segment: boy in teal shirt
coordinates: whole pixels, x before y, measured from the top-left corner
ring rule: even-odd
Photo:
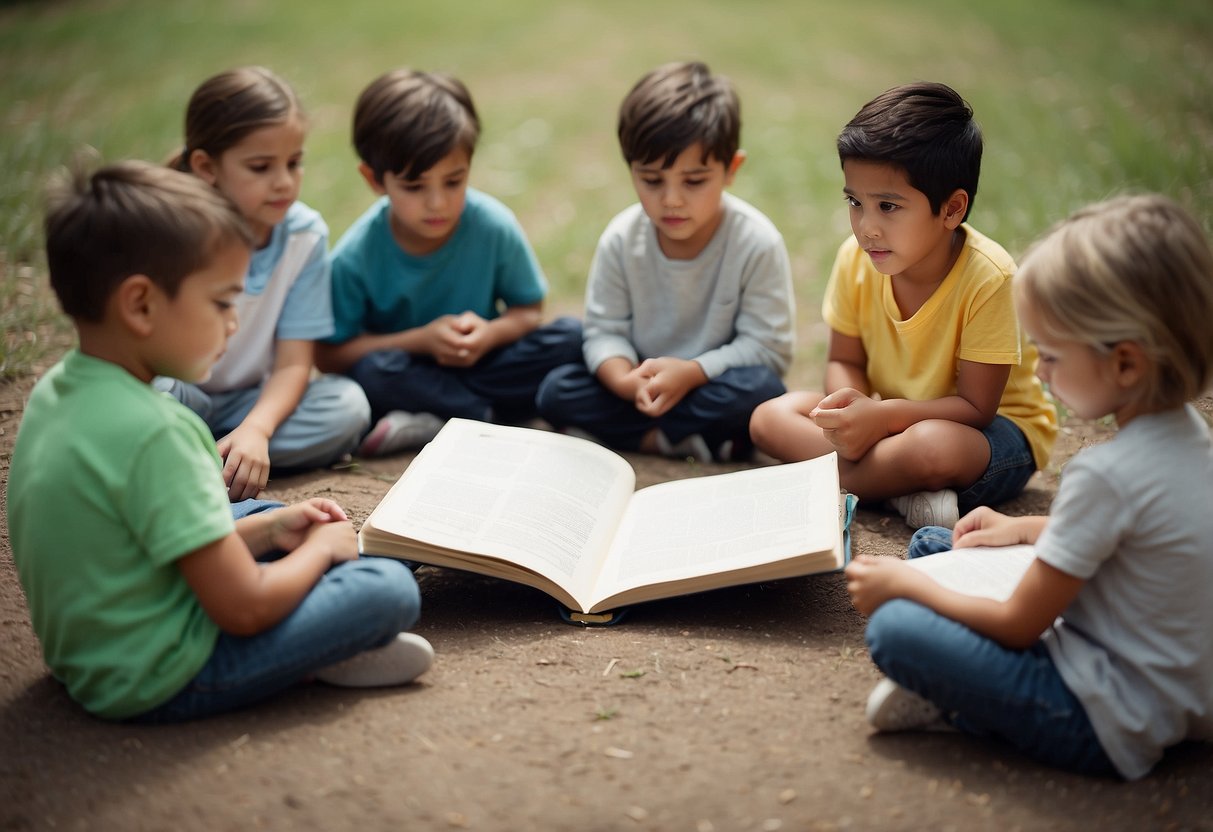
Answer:
[[[79,333],[79,344],[35,385],[13,451],[6,507],[13,554],[46,662],[74,699],[101,718],[173,721],[224,711],[258,700],[309,677],[344,685],[404,683],[429,667],[433,652],[424,638],[401,632],[417,619],[420,599],[410,572],[397,561],[358,558],[355,534],[343,510],[330,500],[316,499],[234,520],[213,438],[199,417],[149,384],[158,375],[203,382],[237,327],[233,303],[243,288],[251,241],[246,224],[227,200],[196,178],[158,166],[131,162],[77,177],[53,195],[45,224],[51,284]],[[254,557],[279,553],[281,558],[259,565]]]
[[[471,160],[479,132],[479,121],[467,88],[451,76],[399,69],[382,75],[361,92],[354,113],[354,143],[361,161],[358,170],[380,198],[339,240],[331,257],[335,333],[318,350],[318,365],[327,372],[345,372],[361,384],[371,405],[374,424],[358,451],[367,457],[425,444],[449,417],[491,421],[523,421],[535,416],[535,392],[548,371],[580,354],[581,324],[567,317],[541,326],[546,280],[518,222],[501,202],[468,186]]]

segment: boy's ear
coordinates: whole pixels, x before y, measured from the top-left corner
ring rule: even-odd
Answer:
[[[200,149],[191,150],[188,160],[189,168],[192,173],[200,178],[209,185],[214,186],[217,180],[217,173],[215,161],[209,154]]]
[[[747,158],[747,154],[745,150],[739,149],[735,153],[733,159],[726,165],[725,178],[725,187],[731,186],[737,172]]]
[[[954,231],[962,223],[968,209],[969,197],[966,191],[962,189],[956,189],[944,202],[941,208],[946,228]]]
[[[119,284],[114,293],[111,308],[123,325],[138,337],[148,337],[153,331],[154,314],[163,294],[151,279],[147,275],[137,274],[126,278]]]
[[[385,194],[386,190],[384,186],[376,177],[372,168],[364,162],[358,165],[358,170],[368,185],[376,194],[381,196]]]

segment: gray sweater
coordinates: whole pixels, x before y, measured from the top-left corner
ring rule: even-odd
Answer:
[[[724,218],[706,248],[694,260],[671,260],[661,252],[654,227],[638,203],[624,210],[612,220],[600,238],[587,283],[586,296],[584,358],[591,373],[610,357],[623,356],[636,363],[647,358],[667,356],[696,360],[710,379],[732,367],[767,366],[782,376],[790,364],[794,342],[794,306],[790,262],[782,237],[769,218],[744,201],[727,193],[723,196]]]

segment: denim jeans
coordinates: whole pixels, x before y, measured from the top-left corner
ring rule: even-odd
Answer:
[[[547,373],[559,365],[580,359],[582,350],[582,330],[579,320],[565,317],[535,330],[516,341],[487,354],[471,367],[461,368],[438,365],[431,356],[412,354],[398,349],[382,350],[367,354],[347,372],[364,389],[371,406],[373,421],[390,411],[425,412],[444,418],[456,417],[486,421],[524,421],[534,416],[536,392]]]
[[[1116,775],[1116,771],[1099,742],[1081,703],[1066,686],[1041,640],[1026,650],[1011,650],[961,624],[907,599],[894,599],[880,606],[869,619],[866,638],[873,661],[891,680],[938,705],[947,721],[966,734],[1001,738],[1034,759],[1056,767],[1092,775]],[[951,531],[937,527],[926,527],[915,533],[910,545],[910,557],[928,556],[951,548]]]
[[[1004,416],[998,415],[982,432],[990,447],[990,461],[984,473],[974,484],[958,492],[958,505],[961,516],[981,505],[996,506],[1019,495],[1036,469],[1036,464],[1026,437],[1016,424]]]
[[[133,722],[162,723],[188,720],[232,710],[259,701],[298,683],[316,670],[375,647],[387,644],[398,633],[408,629],[419,619],[420,595],[411,571],[401,562],[380,558],[364,557],[332,567],[288,617],[267,631],[246,638],[220,633],[210,659],[193,679],[171,700],[129,720]],[[283,507],[282,502],[251,499],[233,503],[231,509],[234,520]],[[283,552],[271,552],[258,559],[263,562],[282,558]]]
[[[754,409],[761,403],[784,393],[785,388],[777,373],[764,366],[735,367],[729,369],[689,393],[670,410],[656,419],[639,412],[632,401],[621,399],[601,384],[581,361],[554,369],[544,381],[537,396],[540,415],[555,427],[576,427],[586,431],[608,446],[625,451],[637,450],[645,434],[656,426],[673,445],[694,434],[701,435],[713,452],[726,440],[749,442],[749,421]]]
[[[421,595],[410,570],[398,561],[382,558],[364,557],[331,567],[290,615],[269,630],[245,638],[221,632],[210,658],[194,678],[171,700],[129,721],[143,723],[168,723],[198,718],[237,709],[269,697],[299,683],[319,669],[388,643],[400,632],[410,629],[419,617]]]

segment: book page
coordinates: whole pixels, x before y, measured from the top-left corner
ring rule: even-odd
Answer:
[[[1002,547],[981,547],[963,548],[908,560],[909,565],[929,575],[945,587],[960,592],[1004,601],[1009,598],[1035,557],[1033,547],[1028,544]]]
[[[811,552],[834,549],[840,536],[839,497],[836,456],[832,454],[817,459],[653,485],[634,494],[593,595],[596,599],[607,598],[626,589],[739,569]]]
[[[424,543],[502,559],[544,575],[577,598],[587,593],[619,520],[634,489],[635,475],[625,459],[593,442],[544,431],[453,419],[410,465],[409,469],[367,521],[378,530]]]

